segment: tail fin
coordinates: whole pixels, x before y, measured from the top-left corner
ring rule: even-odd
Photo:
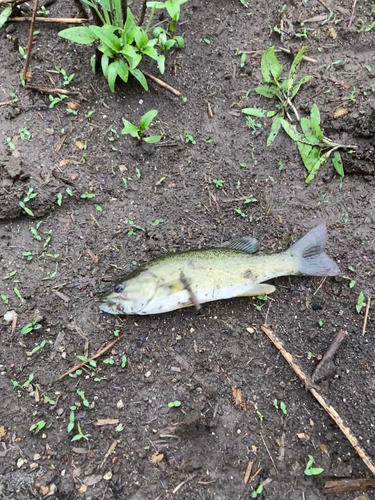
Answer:
[[[320,276],[334,276],[339,273],[339,269],[337,265],[324,251],[327,238],[327,232],[325,224],[320,224],[298,241],[290,247],[288,251],[296,261],[296,271],[300,274]]]

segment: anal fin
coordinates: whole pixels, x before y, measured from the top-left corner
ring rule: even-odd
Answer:
[[[257,283],[249,287],[249,289],[245,292],[237,295],[237,297],[255,296],[262,295],[266,295],[271,293],[275,291],[276,287],[272,285],[268,284],[261,284]]]

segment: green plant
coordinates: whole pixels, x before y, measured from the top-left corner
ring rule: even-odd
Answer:
[[[176,45],[180,49],[184,47],[184,38],[181,36],[175,36],[163,28],[159,26],[154,29],[152,34],[154,38],[156,38],[161,53],[169,50]],[[160,70],[160,65],[164,65],[164,59],[161,59],[160,62],[158,61],[159,68]],[[162,71],[159,72],[164,73],[164,66],[162,66]]]
[[[24,199],[22,199],[24,200],[19,202],[19,205],[28,215],[33,216],[34,216],[34,214],[31,209],[26,206],[26,202],[27,203],[38,195],[39,194],[35,193],[33,188],[29,188],[29,189]]]
[[[319,468],[313,467],[312,466],[315,462],[314,458],[310,455],[308,455],[309,459],[306,465],[304,472],[305,475],[310,476],[320,475],[324,470],[323,468]]]
[[[27,334],[33,331],[40,329],[43,326],[37,322],[41,320],[40,314],[39,316],[38,312],[33,318],[31,322],[25,325],[21,330],[21,334]]]
[[[83,405],[87,407],[91,406],[90,405],[89,401],[87,400],[85,396],[84,391],[77,390],[77,394],[79,395],[83,402]]]
[[[19,129],[19,133],[21,140],[30,140],[31,135],[29,130],[26,128],[24,127]]]
[[[251,498],[257,498],[257,496],[261,494],[263,491],[263,486],[264,485],[260,484],[257,489],[252,492],[251,494]]]
[[[29,429],[31,433],[32,432],[35,435],[41,431],[39,430],[41,430],[46,426],[46,422],[43,420],[41,420],[37,422],[36,423],[31,425]]]
[[[84,434],[81,429],[80,422],[77,422],[77,426],[78,434],[77,434],[70,440],[72,441],[76,441],[82,439],[86,439],[84,440],[88,441],[88,438],[92,435],[88,434]]]
[[[64,69],[59,67],[60,66],[55,66],[55,69],[62,75],[63,79],[63,86],[66,86],[70,84],[73,79],[75,75],[73,72],[71,75],[68,75]]]
[[[196,141],[192,135],[186,130],[184,132],[185,137],[185,141],[186,143],[190,143],[194,145],[196,144]]]
[[[144,137],[144,133],[145,134],[153,119],[157,116],[158,112],[157,110],[150,110],[141,117],[138,125],[133,124],[127,120],[123,118],[124,129],[120,132],[125,135],[130,135],[135,138],[142,140],[147,143],[158,143],[162,139],[162,135],[157,135]]]
[[[20,384],[18,381],[11,379],[11,382],[13,386],[13,389],[17,388],[24,389],[28,387],[33,381],[34,380],[34,376],[32,372],[24,383]]]
[[[35,346],[32,350],[27,352],[27,356],[31,356],[43,348],[46,344],[46,340],[43,340],[39,345]]]
[[[275,408],[278,410],[279,409],[284,413],[282,414],[287,415],[287,413],[286,404],[282,401],[280,401],[280,405],[277,399],[274,399],[273,403]]]
[[[225,181],[220,179],[215,179],[212,181],[214,185],[216,188],[217,189],[221,189],[223,186]]]
[[[49,108],[52,108],[57,104],[63,101],[63,100],[67,98],[67,95],[62,95],[58,97],[55,97],[51,95],[49,95],[49,99],[50,103]]]
[[[365,297],[362,291],[361,291],[358,297],[356,306],[356,310],[358,314],[360,313],[364,305],[364,301]]]
[[[173,401],[172,401],[168,403],[168,407],[170,408],[175,407],[179,407],[181,406],[181,402],[177,400]]]
[[[144,74],[138,67],[142,60],[146,56],[156,61],[160,73],[164,74],[165,64],[165,56],[156,49],[158,41],[160,52],[170,49],[174,44],[178,46],[182,44],[181,40],[173,36],[180,13],[180,6],[188,0],[170,0],[165,2],[148,2],[146,6],[152,8],[146,29],[142,27],[144,12],[138,26],[129,7],[124,13],[121,0],[84,0],[90,7],[97,25],[68,28],[59,32],[59,36],[80,44],[88,44],[99,42],[98,49],[101,53],[100,60],[101,68],[104,76],[107,80],[111,91],[115,91],[115,84],[117,76],[127,84],[130,74],[137,79],[144,89],[148,91],[148,85]],[[150,27],[155,10],[160,8],[166,9],[171,19],[169,27],[171,34],[165,33],[165,42],[162,50],[159,37],[163,32],[159,30],[153,38],[148,36],[156,27]],[[91,66],[95,74],[96,62],[96,54],[91,59]]]
[[[121,359],[121,367],[124,368],[126,367],[127,363],[127,356],[125,355],[123,355]]]
[[[292,101],[303,84],[311,80],[312,76],[304,76],[296,83],[297,75],[303,55],[307,47],[300,48],[292,63],[287,78],[281,78],[283,68],[277,59],[273,47],[268,48],[263,54],[261,64],[261,71],[265,83],[257,87],[255,91],[265,97],[279,100],[278,111],[267,111],[255,108],[245,108],[241,110],[244,114],[261,118],[272,117],[273,121],[266,145],[270,146],[282,127],[287,134],[297,145],[302,161],[307,171],[306,183],[312,182],[319,169],[329,158],[333,153],[332,164],[340,177],[344,177],[344,170],[339,149],[353,147],[336,143],[325,137],[320,126],[320,113],[317,105],[313,103],[310,114],[310,118],[300,117]],[[303,132],[299,132],[290,115],[291,109]]]

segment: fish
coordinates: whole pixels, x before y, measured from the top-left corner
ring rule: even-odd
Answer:
[[[165,313],[182,308],[194,306],[199,309],[203,303],[237,297],[245,297],[266,295],[275,291],[275,286],[266,282],[274,278],[290,275],[334,276],[340,272],[337,264],[324,252],[328,233],[324,223],[318,225],[284,252],[268,255],[255,255],[259,248],[259,242],[253,237],[238,237],[218,247],[167,254],[149,262],[125,276],[115,284],[113,290],[102,297],[99,307],[102,312],[118,315],[145,315]]]

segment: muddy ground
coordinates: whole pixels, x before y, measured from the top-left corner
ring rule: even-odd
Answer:
[[[374,462],[375,363],[373,307],[369,314],[365,336],[362,332],[366,308],[356,312],[357,296],[374,297],[375,248],[375,78],[375,14],[372,2],[358,2],[350,30],[352,1],[325,1],[333,13],[328,22],[310,22],[301,27],[300,21],[330,13],[321,1],[288,2],[281,15],[282,2],[223,0],[192,0],[183,5],[179,32],[185,34],[186,48],[169,54],[164,80],[182,93],[186,102],[151,82],[148,94],[134,81],[111,94],[103,77],[92,75],[89,62],[93,49],[89,46],[78,46],[57,37],[60,26],[40,23],[30,63],[33,85],[62,85],[61,76],[47,71],[59,66],[75,76],[68,88],[79,92],[50,109],[48,96],[22,88],[18,83],[24,60],[17,47],[27,45],[27,23],[10,24],[0,30],[0,101],[16,101],[0,107],[0,220],[1,281],[0,388],[0,498],[40,498],[47,494],[60,499],[250,499],[265,481],[264,488],[257,498],[318,500],[327,497],[324,486],[327,479],[372,477],[369,471],[334,422],[306,390],[260,328],[266,322],[309,376],[339,330],[346,330],[349,336],[337,354],[334,372],[316,386],[348,424]],[[345,278],[284,277],[273,281],[277,289],[267,302],[245,298],[206,304],[199,316],[192,308],[157,316],[119,318],[99,313],[98,298],[121,274],[167,251],[211,246],[237,235],[255,235],[266,254],[283,250],[320,221],[325,221],[329,230],[328,252],[336,259]],[[320,107],[325,134],[337,142],[358,145],[358,153],[342,154],[347,174],[341,182],[330,164],[322,167],[313,183],[305,185],[303,166],[294,143],[281,132],[271,147],[265,147],[270,123],[260,118],[254,134],[247,126],[241,107],[272,107],[272,103],[252,91],[261,82],[260,55],[269,46],[282,44],[274,28],[283,16],[283,45],[294,51],[306,43],[309,55],[319,63],[302,63],[300,74],[314,76],[294,100],[303,116],[315,101]],[[166,134],[160,145],[138,144],[136,140],[120,134],[123,117],[133,122],[151,108],[160,111],[151,131]],[[57,378],[80,361],[77,356],[91,356],[115,339],[114,332],[122,337],[92,368],[72,377]],[[58,1],[48,8],[52,17],[78,16],[74,3]],[[28,203],[35,216],[28,216],[18,206],[31,186],[38,195]],[[325,472],[311,477],[303,474],[310,454]],[[374,499],[375,493],[358,491],[331,498]],[[37,309],[41,327],[23,335],[20,330],[32,320]],[[11,309],[19,315],[14,333],[2,316]],[[247,409],[233,403],[233,387],[240,390]],[[76,406],[74,430],[67,430],[72,405]],[[248,55],[242,69],[237,51],[260,51]],[[44,420],[46,426],[35,435],[30,426]],[[12,379],[22,385],[33,374],[29,387],[13,389]],[[78,433],[78,422],[87,439],[71,441]],[[75,103],[77,115],[67,113],[67,102]],[[286,67],[291,63],[288,54],[277,54]],[[214,188],[213,179],[225,180],[222,190]],[[97,427],[98,419],[113,419],[113,423]],[[195,144],[186,143],[185,130],[195,138]],[[333,116],[339,108],[348,110],[339,119]],[[249,482],[243,481],[250,462],[252,466]],[[129,220],[141,228],[130,234]],[[45,341],[44,347],[31,355],[26,354]],[[146,64],[146,70],[157,75],[155,66]],[[167,407],[173,400],[182,402],[179,407]],[[87,407],[76,391],[84,391]],[[280,409],[281,400],[286,406],[286,415]],[[258,201],[243,204],[248,197]]]

